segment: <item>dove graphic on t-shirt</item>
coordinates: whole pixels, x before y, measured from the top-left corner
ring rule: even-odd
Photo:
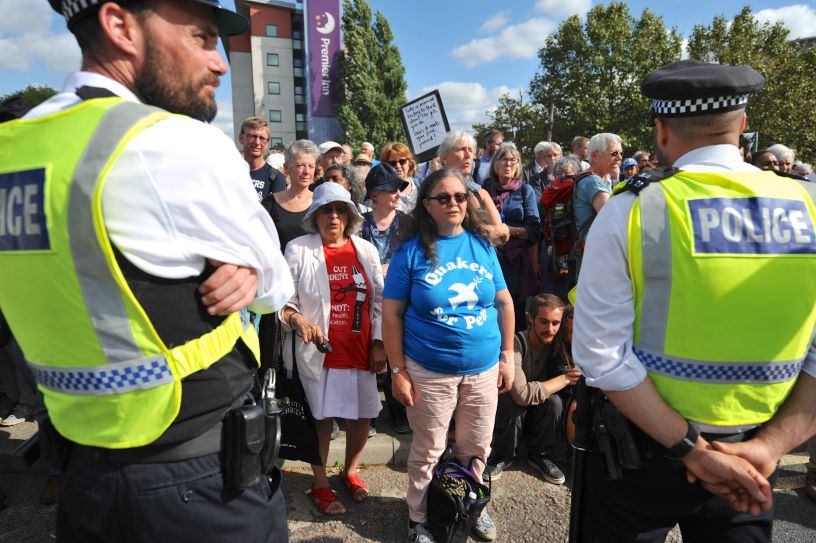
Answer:
[[[478,297],[475,291],[478,282],[474,281],[467,285],[460,283],[452,284],[449,288],[449,290],[455,291],[458,295],[448,299],[452,309],[456,309],[457,306],[463,303],[467,303],[468,309],[472,309],[478,301]]]

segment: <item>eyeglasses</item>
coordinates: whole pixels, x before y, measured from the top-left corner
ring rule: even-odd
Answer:
[[[519,160],[515,158],[503,158],[499,161],[509,165],[514,165],[518,164]]]
[[[448,205],[452,198],[458,205],[466,201],[469,196],[465,193],[457,193],[453,194],[440,194],[436,196],[426,198],[429,200],[436,200],[439,204],[444,205]]]
[[[333,205],[329,205],[321,206],[318,211],[324,214],[330,214],[335,213],[339,215],[347,214],[348,210],[347,206],[344,204],[337,204]]]
[[[259,141],[263,143],[268,142],[269,138],[256,134],[244,133],[244,135],[248,141],[253,141],[257,139]]]
[[[612,151],[608,154],[612,157],[622,157],[622,151],[619,151],[615,150],[617,151]]]
[[[387,161],[387,163],[393,167],[396,167],[398,163],[401,167],[404,167],[409,161],[409,159],[405,158],[401,158],[403,159],[393,160]]]

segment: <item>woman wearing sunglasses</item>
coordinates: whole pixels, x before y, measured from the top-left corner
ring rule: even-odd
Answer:
[[[427,520],[427,491],[434,467],[445,450],[449,423],[455,421],[454,455],[465,465],[471,464],[475,475],[480,480],[488,457],[499,392],[511,389],[514,371],[513,348],[514,318],[513,305],[494,249],[488,241],[484,224],[471,206],[466,181],[457,169],[443,168],[430,175],[419,188],[417,207],[403,219],[402,242],[393,255],[383,294],[383,335],[392,375],[392,393],[407,409],[408,420],[414,432],[408,462],[409,541],[431,543],[433,539],[425,524]],[[485,510],[476,523],[477,534],[488,541],[496,538],[496,529]]]
[[[409,182],[404,189],[400,191],[400,199],[399,210],[403,212],[407,213],[414,209],[417,201],[417,194],[420,182],[416,176],[416,163],[410,150],[407,145],[399,142],[389,142],[383,147],[380,158],[381,162],[389,164],[403,180]]]
[[[309,493],[319,511],[329,515],[344,513],[346,509],[330,487],[325,466],[327,461],[333,417],[347,419],[345,467],[340,476],[354,501],[361,502],[368,497],[368,485],[359,477],[358,464],[369,434],[370,420],[376,417],[381,409],[375,374],[384,368],[386,359],[381,336],[381,298],[383,278],[378,252],[372,244],[352,234],[359,230],[363,220],[346,189],[337,183],[323,183],[314,190],[313,201],[303,220],[304,229],[314,233],[296,238],[287,245],[285,254],[295,286],[295,294],[278,315],[286,334],[283,350],[284,367],[292,371],[292,342],[294,340],[299,376],[316,423],[322,466],[312,465],[314,479]],[[316,348],[325,341],[331,344],[330,352]]]

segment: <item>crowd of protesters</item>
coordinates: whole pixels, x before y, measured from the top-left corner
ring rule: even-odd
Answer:
[[[433,541],[424,527],[427,489],[432,469],[450,438],[462,460],[476,458],[475,474],[497,480],[514,462],[519,450],[525,450],[528,462],[549,484],[563,484],[571,395],[580,374],[571,359],[572,306],[564,301],[579,272],[583,245],[595,217],[609,199],[615,185],[661,164],[648,150],[633,149],[626,155],[621,137],[610,133],[574,137],[565,156],[558,142],[539,141],[527,163],[516,146],[497,131],[487,133],[482,151],[468,133],[454,130],[443,141],[434,160],[418,165],[406,144],[386,141],[376,162],[372,144],[362,143],[356,156],[350,145],[329,141],[318,145],[301,139],[284,151],[281,169],[288,182],[281,192],[268,191],[263,200],[277,227],[294,275],[302,274],[303,258],[286,243],[301,247],[313,213],[327,213],[345,225],[363,218],[361,231],[342,243],[373,244],[380,258],[376,276],[384,278],[385,290],[373,292],[382,308],[382,331],[368,333],[365,352],[373,352],[382,336],[389,363],[383,368],[388,414],[397,433],[414,431],[409,464],[408,506],[413,541]],[[350,411],[345,425],[362,451],[359,417],[375,417],[378,410],[366,411],[368,393],[350,392],[348,383],[327,388],[324,376],[305,387],[311,402],[318,406],[321,454],[325,456],[328,440],[328,420]],[[553,268],[552,218],[541,201],[549,188],[566,179],[575,180],[570,208],[575,238],[570,254],[570,273],[560,277]],[[795,161],[795,152],[781,144],[751,153],[746,147],[745,160],[759,166],[813,179],[810,165]],[[276,318],[286,329],[301,329],[301,342],[337,335],[329,321],[309,332],[296,311],[284,308]],[[319,469],[311,492],[318,509],[328,514],[347,511]],[[312,196],[326,182],[339,183],[348,193],[348,199],[336,198],[328,212]],[[368,487],[355,471],[357,454],[341,477],[357,502],[367,498]],[[264,119],[250,118],[241,126],[239,141],[269,141]],[[496,528],[485,509],[474,529],[483,540],[496,538]],[[354,406],[322,411],[339,393]],[[357,368],[374,373],[382,367],[366,358]],[[278,148],[267,155],[267,163],[281,163]],[[463,331],[451,325],[457,321],[470,323]],[[309,283],[311,297],[323,291]],[[338,303],[322,300],[333,312]],[[298,294],[288,308],[300,307]],[[428,405],[430,394],[439,399]],[[280,342],[273,347],[279,357]]]
[[[387,141],[376,160],[374,144],[363,142],[356,154],[350,144],[301,140],[269,149],[269,130],[265,119],[250,116],[239,129],[238,143],[260,201],[273,219],[298,291],[283,310],[260,320],[263,367],[282,367],[291,341],[303,362],[299,372],[318,427],[320,454],[325,465],[329,440],[338,434],[337,419],[344,421],[347,437],[346,465],[341,477],[356,502],[367,500],[368,487],[356,468],[379,411],[376,373],[382,373],[389,419],[396,433],[413,433],[409,467],[408,499],[411,536],[418,541],[433,541],[424,527],[427,489],[432,468],[451,438],[456,456],[476,459],[474,473],[497,480],[514,462],[522,443],[530,464],[551,484],[563,484],[570,395],[580,375],[571,360],[572,307],[564,301],[580,270],[582,246],[595,217],[610,197],[614,185],[660,164],[647,150],[634,150],[626,156],[622,139],[611,132],[573,138],[566,156],[557,142],[539,141],[527,163],[516,146],[496,130],[487,134],[482,151],[469,133],[454,131],[445,138],[435,159],[418,165],[407,144]],[[571,208],[576,240],[570,256],[573,272],[561,278],[554,272],[547,211],[542,205],[542,194],[563,179],[575,180]],[[0,426],[11,426],[32,418],[35,401],[19,369],[22,358],[10,337],[0,354]],[[816,181],[811,165],[796,160],[795,152],[780,143],[752,152],[746,140],[742,156],[753,165]],[[331,487],[324,467],[314,465],[315,477],[310,493],[318,509],[327,515],[347,511]],[[485,509],[475,526],[477,535],[491,541],[498,531]],[[327,356],[315,348],[329,338],[335,350]],[[466,334],[451,325],[458,320],[467,323]],[[458,281],[436,288],[447,274]]]

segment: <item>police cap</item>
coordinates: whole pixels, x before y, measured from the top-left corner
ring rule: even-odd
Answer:
[[[95,13],[105,3],[110,1],[119,4],[137,3],[142,0],[49,0],[51,7],[66,18],[69,30],[80,20]],[[222,6],[218,0],[186,0],[212,7],[221,36],[229,36],[244,33],[249,29],[249,23],[246,18],[239,14]]]
[[[737,66],[713,64],[692,60],[682,60],[663,67],[647,75],[641,83],[641,94],[653,99],[650,109],[653,117],[678,117],[702,115],[709,113],[719,113],[744,108],[747,104],[749,94],[761,91],[765,82],[764,77],[750,66],[743,65]]]

